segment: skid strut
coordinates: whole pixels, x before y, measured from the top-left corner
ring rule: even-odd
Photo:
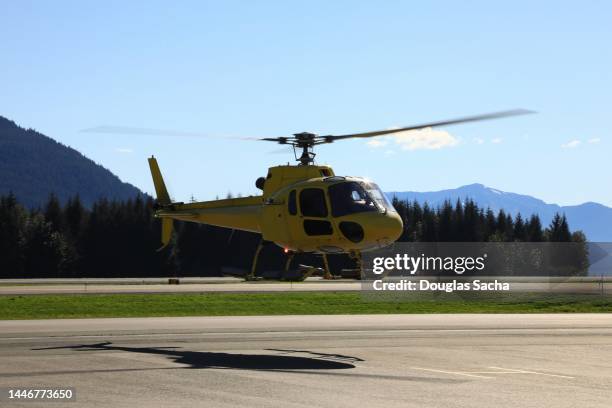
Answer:
[[[261,251],[264,245],[264,242],[262,238],[259,243],[255,252],[250,272],[246,277],[246,280],[255,280],[255,275],[257,268],[258,259]]]
[[[327,256],[327,254],[324,254],[322,255],[323,259],[325,272],[324,273],[324,279],[333,279],[333,277],[331,273]]]

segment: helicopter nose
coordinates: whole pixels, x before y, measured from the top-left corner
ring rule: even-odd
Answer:
[[[382,218],[377,229],[378,229],[378,233],[379,241],[384,245],[388,245],[396,241],[401,235],[403,231],[403,223],[401,217],[395,212],[387,212]]]

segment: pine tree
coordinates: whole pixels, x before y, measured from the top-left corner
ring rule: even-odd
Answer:
[[[78,240],[82,232],[86,218],[85,210],[78,195],[77,195],[72,198],[70,198],[64,208],[64,214],[66,229],[67,232],[72,239],[76,241]]]
[[[442,242],[448,242],[452,241],[452,224],[453,208],[450,202],[448,200],[443,203],[442,207],[438,209],[437,213],[438,217],[438,239]]]
[[[27,213],[22,206],[18,204],[14,195],[10,192],[9,195],[0,197],[0,278],[15,278],[22,277],[24,266],[24,258],[23,249],[21,244],[22,240],[24,225],[27,218]]]
[[[538,216],[534,214],[530,218],[526,228],[527,232],[527,240],[530,242],[540,242],[544,241],[544,235],[542,230],[542,226],[540,220]]]
[[[437,223],[437,216],[435,212],[431,209],[426,202],[423,207],[423,211],[422,234],[421,240],[425,242],[435,242],[439,240],[438,230]]]
[[[520,213],[518,213],[515,219],[513,235],[515,241],[526,241],[527,239],[526,229],[525,224],[522,217]]]
[[[460,199],[457,199],[454,210],[452,214],[451,220],[451,233],[450,240],[456,242],[466,241],[466,226],[464,222],[464,209]]]
[[[463,239],[463,240],[469,242],[482,241],[482,228],[480,216],[478,209],[472,199],[469,199],[465,201],[464,212]]]
[[[512,217],[509,213],[506,217],[504,232],[504,241],[509,242],[515,241],[514,240],[514,222]]]
[[[487,208],[485,218],[485,228],[484,239],[485,241],[489,241],[491,236],[494,235],[497,229],[497,221],[494,213],[491,208]]]
[[[571,242],[572,240],[572,235],[569,229],[569,226],[565,215],[564,213],[561,219],[561,224],[559,230],[559,238],[560,242]]]
[[[55,231],[59,231],[63,228],[62,211],[59,201],[55,194],[51,193],[46,204],[44,214],[45,219],[51,226]]]

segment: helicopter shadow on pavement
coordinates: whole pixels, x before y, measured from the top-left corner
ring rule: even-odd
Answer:
[[[221,352],[211,352],[180,350],[170,347],[134,347],[116,346],[109,342],[95,344],[39,348],[33,350],[70,349],[80,351],[100,351],[104,350],[151,354],[165,356],[176,363],[187,365],[187,369],[223,368],[230,369],[257,370],[327,370],[356,368],[352,362],[363,360],[354,357],[337,355],[328,355],[308,352],[309,357],[292,355],[282,354],[237,354]]]
[[[357,367],[352,363],[364,362],[361,358],[338,354],[329,354],[304,350],[282,349],[265,349],[269,351],[281,354],[238,354],[219,352],[202,352],[177,350],[177,347],[134,347],[116,346],[109,342],[94,344],[38,348],[30,349],[34,351],[41,350],[66,349],[78,351],[118,351],[165,356],[181,366],[171,367],[137,368],[103,368],[99,369],[47,371],[41,372],[0,374],[0,377],[21,377],[47,375],[67,375],[116,372],[132,372],[165,369],[230,369],[293,373],[339,377],[431,383],[453,384],[466,382],[465,380],[407,375],[402,375],[367,373],[361,373],[350,370]],[[308,356],[298,356],[292,354],[300,354]]]

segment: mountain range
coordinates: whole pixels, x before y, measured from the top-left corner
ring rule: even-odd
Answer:
[[[439,206],[446,200],[450,200],[454,204],[457,200],[464,201],[470,198],[482,208],[491,208],[495,213],[501,209],[515,216],[519,213],[528,218],[531,214],[538,214],[543,224],[548,225],[556,213],[565,214],[568,220],[569,225],[572,230],[582,230],[586,235],[588,240],[594,242],[612,242],[612,208],[593,202],[589,202],[578,205],[566,206],[560,206],[556,204],[550,204],[531,196],[502,191],[479,184],[471,184],[452,189],[443,190],[432,192],[418,192],[410,191],[385,193],[390,197],[396,197],[401,200],[416,201],[422,205],[426,202],[433,207]]]
[[[104,197],[111,199],[125,200],[143,193],[133,185],[123,182],[110,171],[86,157],[76,150],[60,143],[32,129],[22,128],[10,120],[0,116],[0,195],[12,192],[19,202],[31,208],[43,206],[52,192],[63,203],[78,194],[83,204],[89,208],[97,199]]]

